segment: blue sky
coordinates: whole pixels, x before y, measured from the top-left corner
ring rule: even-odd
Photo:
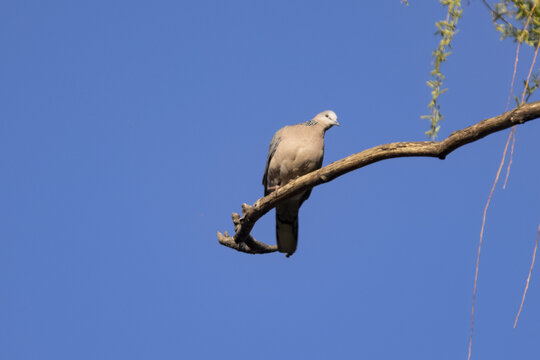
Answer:
[[[474,267],[482,213],[508,133],[496,134],[456,151],[445,160],[407,158],[377,163],[316,188],[300,212],[300,241],[297,253],[289,259],[280,254],[250,256],[218,245],[216,231],[233,230],[229,215],[244,202],[253,203],[263,194],[261,182],[270,137],[282,126],[308,120],[320,111],[334,109],[342,125],[327,132],[325,164],[372,146],[388,142],[425,140],[427,103],[431,52],[437,44],[434,23],[445,15],[437,1],[411,1],[409,8],[395,1],[153,1],[16,1],[0,3],[0,99],[0,219],[0,358],[5,359],[360,359],[466,359]],[[540,330],[540,275],[536,268],[517,330],[511,328],[528,272],[540,211],[540,170],[538,166],[540,120],[518,128],[514,161],[507,190],[497,189],[488,216],[480,268],[473,359],[537,359]],[[516,44],[500,40],[481,1],[472,1],[465,9],[450,61],[442,66],[450,90],[440,98],[444,119],[439,137],[505,111]],[[273,212],[259,221],[252,234],[261,241],[275,243]],[[520,84],[533,56],[529,48],[521,53],[517,78]]]

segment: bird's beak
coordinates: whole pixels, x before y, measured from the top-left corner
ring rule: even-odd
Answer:
[[[341,125],[336,119],[335,124],[337,126],[341,126]]]

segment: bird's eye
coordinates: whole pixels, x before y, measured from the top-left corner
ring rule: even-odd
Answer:
[[[326,113],[325,117],[329,118],[329,115],[327,114]]]

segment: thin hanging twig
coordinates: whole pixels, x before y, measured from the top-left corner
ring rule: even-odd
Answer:
[[[534,266],[536,254],[538,248],[538,244],[540,235],[540,224],[537,231],[537,235],[533,252],[532,260],[527,279],[525,288],[523,294],[521,303],[517,314],[515,320],[513,327],[514,328],[516,327],[519,317],[523,307],[527,291],[528,290],[532,272]]]
[[[504,111],[507,111],[509,106],[511,97],[513,93],[515,79],[520,49],[521,44],[527,28],[532,16],[537,3],[535,2],[528,16],[525,24],[518,41],[516,52],[511,84],[506,106]],[[512,145],[510,155],[510,160],[508,164],[505,180],[503,187],[505,190],[509,176],[511,166],[513,162],[513,158],[515,141],[515,137],[517,129],[514,126],[512,129],[511,136],[507,142],[509,142],[512,137]],[[524,101],[525,94],[532,71],[532,69],[536,60],[536,56],[538,52],[538,47],[537,47],[533,61],[527,79],[523,94],[522,93],[521,105]]]
[[[504,149],[503,154],[496,176],[488,198],[487,202],[484,209],[481,229],[479,242],[478,246],[476,262],[474,283],[472,300],[471,323],[471,327],[469,343],[468,352],[468,360],[469,360],[471,356],[474,326],[475,301],[477,289],[477,284],[479,269],[479,263],[484,232],[487,212],[490,203],[502,169],[506,155],[507,150],[511,133],[510,134],[508,140]]]

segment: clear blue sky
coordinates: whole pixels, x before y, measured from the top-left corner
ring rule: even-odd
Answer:
[[[411,1],[409,8],[394,1],[38,1],[5,1],[0,4],[0,322],[0,359],[66,359],[466,359],[474,269],[482,213],[508,132],[494,135],[454,152],[447,160],[409,158],[383,161],[316,188],[300,212],[300,240],[298,252],[288,260],[281,254],[250,256],[218,245],[216,231],[233,230],[229,215],[244,202],[253,203],[263,194],[261,180],[270,138],[281,126],[306,121],[322,110],[333,109],[343,126],[327,132],[325,164],[385,142],[425,140],[428,123],[418,117],[428,111],[430,55],[437,42],[434,23],[445,15],[437,1]],[[498,188],[489,211],[479,279],[473,359],[537,359],[540,354],[540,273],[536,267],[518,329],[511,329],[527,275],[540,214],[539,120],[519,127],[509,187],[504,191]],[[442,98],[443,121],[440,137],[504,111],[512,72],[515,44],[500,41],[481,2],[474,0],[465,9],[450,61],[442,67],[450,90]],[[273,212],[258,222],[252,234],[260,241],[275,243]],[[520,55],[519,84],[530,64],[531,49]]]

